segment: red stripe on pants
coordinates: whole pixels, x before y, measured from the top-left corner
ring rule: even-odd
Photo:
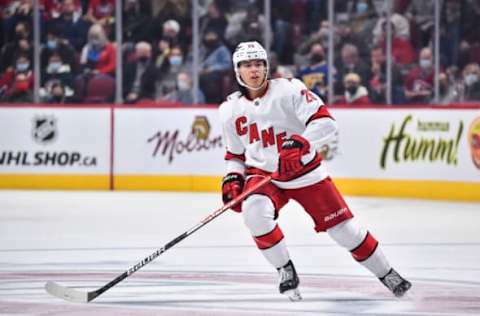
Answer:
[[[355,248],[356,249],[351,250],[352,255],[356,261],[363,261],[369,258],[373,253],[376,249],[378,245],[378,241],[368,232],[365,238],[360,245]]]
[[[281,230],[277,224],[274,229],[265,235],[253,237],[256,243],[258,248],[262,250],[268,249],[272,247],[278,243],[282,240],[284,236]]]

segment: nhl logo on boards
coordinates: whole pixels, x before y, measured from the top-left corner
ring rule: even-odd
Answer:
[[[35,142],[44,145],[52,142],[56,139],[57,135],[57,131],[56,118],[52,115],[38,115],[33,118],[32,136]]]

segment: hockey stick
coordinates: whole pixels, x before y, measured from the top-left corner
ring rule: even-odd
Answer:
[[[63,286],[57,283],[50,281],[47,282],[45,286],[46,291],[52,295],[65,300],[77,303],[86,303],[91,301],[131,275],[152,261],[167,250],[183,240],[217,217],[236,204],[244,200],[249,195],[253,193],[271,181],[271,176],[266,176],[266,177],[253,186],[249,189],[243,192],[237,197],[224,205],[209,215],[196,225],[182,234],[175,238],[159,249],[133,266],[123,273],[108,283],[94,291],[82,291],[72,288]]]

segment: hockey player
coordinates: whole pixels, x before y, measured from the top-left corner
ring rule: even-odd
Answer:
[[[412,284],[400,276],[390,265],[373,235],[358,225],[353,218],[352,213],[325,170],[319,150],[331,141],[337,129],[336,123],[319,97],[308,90],[302,82],[296,79],[268,79],[269,65],[266,50],[257,42],[242,42],[237,46],[233,56],[233,65],[240,90],[229,96],[219,109],[226,148],[226,165],[227,173],[222,182],[222,196],[225,203],[239,195],[244,188],[250,187],[267,175],[272,175],[273,180],[241,203],[234,206],[234,210],[242,213],[244,221],[261,253],[279,272],[279,291],[293,300],[300,300],[299,279],[287,249],[282,231],[275,221],[282,207],[291,199],[297,201],[312,218],[317,232],[327,232],[334,241],[351,252],[353,258],[373,273],[395,296],[402,297]]]

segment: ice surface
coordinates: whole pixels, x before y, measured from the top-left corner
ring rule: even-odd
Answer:
[[[366,270],[352,259],[348,252],[333,243],[326,234],[315,234],[309,216],[293,201],[281,211],[279,222],[300,276],[303,301],[293,303],[277,292],[276,274],[257,250],[238,213],[227,212],[89,304],[73,304],[48,295],[43,288],[49,280],[84,290],[93,290],[105,284],[166,243],[193,226],[220,206],[219,194],[139,192],[96,192],[0,191],[0,315],[353,315],[480,315],[480,204],[352,197],[347,199],[359,222],[376,236],[393,266],[412,281],[413,287],[408,297],[400,300],[395,298]]]

